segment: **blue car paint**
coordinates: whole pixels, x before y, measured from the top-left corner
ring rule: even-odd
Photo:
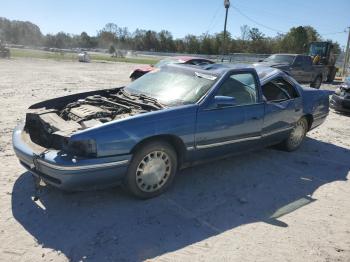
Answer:
[[[170,135],[179,137],[186,147],[193,147],[194,139],[195,122],[198,105],[186,105],[184,106],[174,107],[162,110],[137,115],[129,118],[111,122],[99,127],[79,132],[72,136],[71,139],[76,140],[80,140],[92,138],[96,140],[98,156],[115,155],[126,154],[130,153],[135,146],[142,140],[148,137],[163,135]]]
[[[322,91],[302,87],[291,77],[276,69],[238,65],[231,66],[223,65],[208,65],[212,72],[218,75],[217,80],[209,92],[196,104],[178,106],[133,116],[128,118],[109,122],[103,125],[77,132],[69,138],[73,141],[92,139],[96,141],[98,156],[94,158],[76,159],[72,156],[54,150],[50,150],[42,155],[41,162],[33,167],[33,155],[40,153],[33,150],[23,138],[23,126],[16,127],[13,136],[13,145],[16,153],[22,164],[35,175],[40,177],[45,181],[53,185],[67,190],[113,185],[123,177],[132,158],[133,150],[139,143],[153,137],[164,136],[171,136],[179,140],[184,148],[183,162],[191,163],[210,158],[261,147],[277,143],[286,138],[297,120],[302,116],[311,116],[313,122],[311,129],[322,123],[328,114],[329,106],[328,94]],[[224,108],[213,108],[214,97],[219,87],[231,73],[241,73],[248,72],[253,73],[258,89],[257,104]],[[278,104],[266,102],[263,97],[260,85],[266,83],[276,77],[282,77],[295,87],[300,97],[293,100],[285,101]],[[58,178],[60,185],[51,181],[48,177]],[[108,163],[122,163],[116,166],[108,166]],[[59,102],[64,99],[59,97]],[[73,166],[73,170],[68,169]]]

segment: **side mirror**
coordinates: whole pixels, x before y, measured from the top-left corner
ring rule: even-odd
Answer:
[[[216,96],[214,97],[214,101],[215,107],[221,108],[219,107],[227,107],[236,105],[236,99],[234,97],[224,96]]]

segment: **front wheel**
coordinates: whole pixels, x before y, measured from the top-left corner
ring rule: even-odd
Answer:
[[[305,117],[302,117],[302,118],[298,120],[294,127],[289,135],[289,137],[281,143],[281,147],[285,150],[290,152],[295,150],[299,148],[303,141],[306,135],[308,128],[308,122]]]
[[[160,141],[154,141],[144,145],[135,153],[127,172],[125,183],[129,191],[135,196],[139,198],[146,199],[158,196],[168,188],[172,182],[177,169],[177,156],[173,148],[168,143]]]
[[[327,77],[327,81],[328,83],[332,83],[334,80],[337,72],[337,68],[335,67],[333,67],[329,72]]]

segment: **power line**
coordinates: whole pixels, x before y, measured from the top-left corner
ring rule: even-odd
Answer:
[[[241,15],[252,22],[260,26],[270,30],[273,31],[280,33],[286,33],[281,30],[274,28],[271,27],[261,23],[254,19],[250,17],[241,11],[237,6],[231,5],[233,9],[234,9]],[[323,34],[319,34],[322,36],[330,35],[341,34],[346,33],[346,30],[342,30],[344,31],[331,32]]]
[[[223,22],[219,19],[216,19],[216,21],[213,25],[212,28],[213,28],[217,27],[218,23],[219,23]],[[225,13],[224,9],[220,9],[219,16],[220,17],[222,17]]]
[[[327,33],[323,34],[320,35],[324,36],[327,35],[331,35],[338,34],[347,33],[345,29],[344,31],[334,32]]]
[[[274,31],[280,33],[286,33],[281,30],[273,28],[269,26],[263,24],[259,22],[245,14],[239,9],[236,6],[232,5],[231,5],[233,9],[234,9],[241,15],[252,22],[256,24],[269,30]]]
[[[208,30],[207,30],[209,33],[214,26],[215,24],[216,26],[216,22],[214,25],[215,18],[216,19],[221,7],[222,6],[218,6],[218,7],[215,12],[213,16],[209,25],[208,26]]]

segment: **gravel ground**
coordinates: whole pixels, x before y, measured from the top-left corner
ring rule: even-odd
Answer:
[[[128,74],[135,65],[118,63],[92,63],[62,62],[46,60],[13,59],[0,61],[0,261],[138,261],[142,260],[173,261],[350,261],[350,185],[349,181],[350,155],[350,117],[331,112],[323,126],[310,132],[304,144],[297,152],[289,153],[267,149],[190,168],[179,173],[172,188],[165,194],[155,199],[144,201],[133,199],[119,188],[100,191],[67,194],[54,189],[44,188],[40,201],[33,202],[33,186],[30,174],[19,165],[11,146],[11,133],[16,124],[23,120],[27,106],[39,101],[59,96],[96,89],[123,85],[128,83]],[[321,88],[334,89],[330,84]]]

